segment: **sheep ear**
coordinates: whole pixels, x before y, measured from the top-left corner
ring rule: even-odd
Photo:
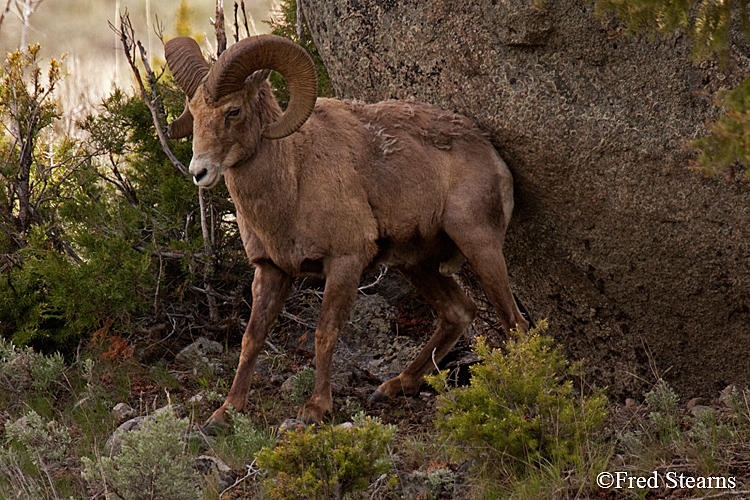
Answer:
[[[258,90],[263,83],[267,80],[270,74],[271,69],[262,69],[254,72],[245,80],[245,87],[248,92],[249,93],[254,95]]]
[[[167,134],[170,139],[180,139],[192,135],[193,131],[193,116],[189,109],[189,100],[188,100],[183,111],[182,115],[173,121],[168,126],[168,130]]]

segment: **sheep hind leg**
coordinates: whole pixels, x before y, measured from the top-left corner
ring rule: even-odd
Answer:
[[[411,364],[396,377],[382,384],[369,398],[370,402],[387,400],[400,394],[411,395],[418,391],[424,376],[432,371],[434,364],[440,361],[453,347],[476,315],[476,305],[460,288],[452,277],[440,274],[437,269],[424,268],[416,270],[412,269],[402,270],[404,275],[430,303],[438,313],[438,325],[432,336]]]
[[[525,331],[529,329],[529,322],[524,318],[517,305],[511,291],[507,269],[502,249],[504,231],[492,225],[479,226],[469,230],[464,223],[459,231],[452,232],[446,227],[446,231],[466,257],[481,281],[485,292],[496,311],[502,327],[507,333],[513,328],[518,328]]]
[[[238,411],[244,410],[252,376],[257,358],[264,345],[266,337],[280,312],[291,287],[292,277],[285,273],[274,265],[266,263],[258,263],[256,267],[252,287],[253,306],[251,311],[251,315],[242,340],[242,346],[238,368],[228,396],[223,405],[215,411],[204,425],[204,431],[211,431],[228,425],[226,418],[226,412],[229,406]]]

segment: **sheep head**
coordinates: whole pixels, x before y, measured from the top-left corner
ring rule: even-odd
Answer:
[[[272,35],[260,35],[245,39],[233,45],[222,54],[211,69],[206,63],[196,42],[188,37],[175,38],[165,44],[165,53],[167,62],[178,84],[186,93],[188,100],[184,114],[170,124],[168,132],[170,138],[176,139],[193,134],[193,158],[189,167],[196,185],[210,188],[217,184],[225,170],[252,156],[262,139],[281,139],[293,133],[301,127],[309,117],[315,104],[317,93],[317,80],[314,65],[306,51],[289,40]],[[289,87],[290,100],[286,111],[273,123],[263,123],[258,100],[270,70],[277,70],[285,79]]]

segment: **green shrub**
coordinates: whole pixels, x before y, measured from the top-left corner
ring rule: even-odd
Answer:
[[[290,397],[292,402],[299,405],[305,402],[312,394],[315,382],[315,370],[312,366],[307,366],[293,376],[291,381],[292,389],[290,393]]]
[[[283,438],[274,449],[265,448],[257,454],[257,465],[268,474],[263,487],[270,498],[279,500],[328,499],[339,498],[367,488],[371,478],[387,472],[392,467],[389,446],[396,433],[395,426],[382,424],[377,418],[366,417],[360,414],[355,417],[353,426],[337,426],[319,427],[312,425],[303,430],[284,433]]]
[[[226,437],[225,442],[227,446],[230,457],[226,457],[229,462],[233,462],[241,468],[247,459],[254,456],[265,447],[270,448],[275,444],[275,436],[268,430],[259,430],[255,425],[249,415],[237,412],[230,408],[229,413],[229,418],[232,424],[231,431]]]
[[[490,349],[482,338],[477,339],[474,349],[480,361],[471,367],[471,382],[468,387],[450,388],[447,383],[448,371],[426,379],[440,393],[436,425],[442,436],[452,442],[459,455],[475,459],[477,464],[494,476],[513,474],[550,463],[560,467],[578,460],[577,454],[585,441],[600,428],[606,415],[607,398],[600,391],[589,397],[578,396],[570,378],[575,372],[551,337],[542,335],[546,328],[546,324],[527,333],[514,331],[504,349]]]
[[[297,0],[281,0],[277,5],[269,23],[272,34],[290,39],[304,48],[311,57],[315,65],[318,83],[318,97],[336,97],[328,74],[312,38],[307,22],[303,21],[302,40],[297,37]],[[285,108],[289,100],[289,92],[286,83],[278,73],[272,72],[270,79],[274,93],[282,107]]]
[[[186,453],[183,437],[188,427],[188,419],[177,419],[171,407],[143,421],[140,428],[121,435],[122,445],[120,453],[112,458],[100,457],[95,460],[85,457],[81,459],[84,466],[83,478],[93,484],[113,493],[123,500],[186,500],[199,497],[196,487],[198,477],[193,465],[193,458]]]
[[[739,428],[746,430],[750,430],[750,388],[745,388],[741,391],[734,386],[726,392],[725,401],[731,412],[732,418]]]
[[[11,342],[0,337],[0,389],[12,393],[21,393],[29,391],[44,392],[50,392],[54,383],[61,379],[65,371],[65,364],[62,356],[58,353],[46,356],[29,347],[19,348]]]
[[[13,490],[13,498],[35,500],[39,498],[60,498],[55,479],[59,477],[59,473],[67,468],[67,453],[72,439],[66,427],[53,420],[46,421],[32,409],[25,416],[13,423],[6,425],[4,438],[0,448],[0,497],[4,498],[2,483],[7,483]]]
[[[653,389],[645,394],[645,401],[650,410],[654,410],[649,413],[649,418],[655,427],[658,437],[663,444],[668,444],[680,437],[678,406],[678,396],[668,384],[662,379],[659,380]]]
[[[639,471],[650,471],[665,467],[674,467],[676,463],[685,471],[697,476],[731,476],[738,464],[746,461],[747,446],[750,441],[750,412],[748,403],[750,389],[740,390],[733,387],[724,394],[724,399],[729,411],[723,411],[707,406],[696,406],[686,413],[679,409],[677,395],[665,380],[659,379],[652,389],[645,394],[646,414],[633,414],[625,430],[617,432],[617,445],[620,449],[619,454],[627,459]]]

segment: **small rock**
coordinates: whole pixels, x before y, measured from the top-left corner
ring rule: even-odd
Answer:
[[[360,295],[355,303],[352,307],[350,314],[350,320],[346,327],[347,330],[352,329],[356,332],[366,332],[370,335],[376,335],[380,334],[390,336],[395,329],[396,321],[397,309],[389,304],[384,298],[377,294],[372,295]]]
[[[190,406],[196,406],[202,404],[205,400],[206,399],[203,393],[198,393],[191,397],[187,402]]]
[[[729,384],[725,389],[721,391],[720,397],[720,401],[724,404],[726,405],[729,399],[733,393],[737,392],[738,388],[733,384]]]
[[[368,399],[371,395],[376,389],[376,386],[372,385],[365,385],[367,386],[362,386],[355,388],[355,392],[360,398],[364,399]]]
[[[347,387],[351,386],[354,382],[355,378],[354,373],[350,371],[346,371],[338,373],[333,377],[333,381],[334,381],[342,385]]]
[[[175,364],[191,367],[197,363],[201,362],[206,363],[208,360],[206,356],[220,354],[223,352],[223,348],[220,343],[201,337],[193,343],[186,347],[177,354],[175,358]]]
[[[306,424],[302,420],[296,419],[287,419],[279,426],[277,435],[280,436],[286,432],[302,430],[306,429]]]
[[[108,439],[105,444],[105,449],[111,458],[119,454],[122,446],[122,435],[128,432],[139,429],[147,420],[153,420],[161,413],[168,410],[170,407],[169,405],[156,410],[152,415],[134,417],[122,423]],[[184,410],[180,405],[172,405],[171,408],[175,415],[180,415]]]
[[[698,397],[694,397],[696,398],[693,398],[688,402],[686,407],[688,411],[693,411],[695,407],[700,406],[706,406],[708,402],[705,398]]]
[[[232,469],[219,459],[218,458],[206,455],[201,455],[195,459],[194,464],[195,469],[201,474],[205,476],[213,475],[217,482],[218,491],[222,491],[234,484],[236,476]]]
[[[630,409],[634,408],[638,406],[638,402],[635,400],[631,398],[627,398],[625,401],[625,407]]]
[[[108,439],[105,444],[105,449],[108,453],[110,458],[119,454],[122,446],[122,435],[128,432],[139,429],[146,419],[152,419],[155,417],[151,416],[141,416],[133,418],[120,425]]]
[[[693,416],[697,416],[700,414],[705,412],[712,413],[714,412],[714,409],[708,406],[702,405],[694,405],[690,410],[690,411]]]
[[[216,375],[224,375],[226,371],[222,362],[216,359],[207,360],[206,365],[210,368],[212,373]]]
[[[272,366],[268,361],[268,357],[264,355],[260,355],[256,361],[254,370],[255,374],[260,376],[264,378],[269,378],[272,374]]]
[[[279,374],[275,374],[270,378],[270,382],[275,385],[279,385],[284,383],[286,379],[283,375]]]
[[[281,386],[280,389],[281,392],[289,393],[292,392],[293,388],[294,376],[291,376],[284,381]]]
[[[378,370],[385,360],[381,357],[381,358],[371,360],[368,364],[368,368],[371,370]]]
[[[346,429],[346,430],[350,429],[355,426],[354,425],[352,422],[345,422],[338,425],[339,428]]]
[[[217,444],[216,438],[207,434],[199,429],[194,429],[189,432],[186,437],[186,440],[190,443],[191,447],[195,447],[198,453],[203,453],[216,448]]]
[[[122,402],[116,405],[112,410],[112,413],[118,423],[122,423],[134,417],[136,413],[134,409],[126,403]]]

